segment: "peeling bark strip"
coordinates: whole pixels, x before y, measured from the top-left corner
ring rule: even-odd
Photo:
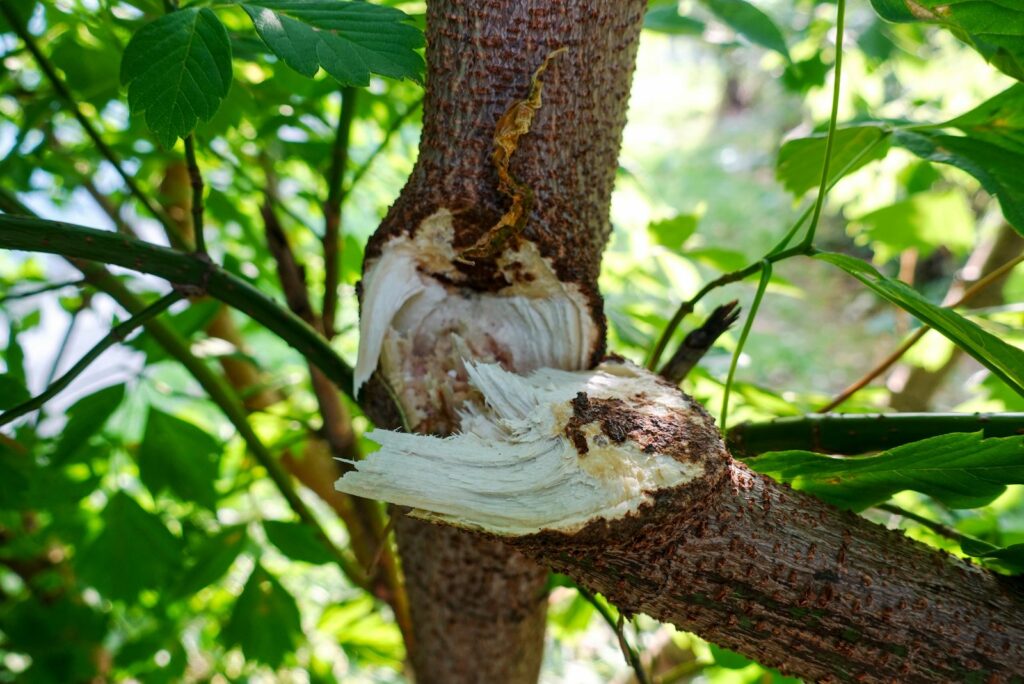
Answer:
[[[399,505],[416,507],[413,516],[497,535],[534,558],[600,592],[623,611],[647,614],[806,680],[844,682],[1024,682],[1024,584],[1017,578],[1001,577],[750,472],[727,455],[711,419],[695,402],[649,373],[626,363],[609,362],[590,372],[539,371],[523,378],[494,366],[470,366],[471,380],[484,399],[463,411],[463,433],[447,439],[377,431],[369,435],[383,447],[337,483],[340,490],[359,495],[374,494]]]
[[[419,158],[407,185],[367,247],[361,295],[361,330],[356,382],[366,411],[378,426],[393,426],[399,420],[416,433],[448,434],[458,426],[459,407],[473,394],[462,358],[496,362],[522,373],[541,367],[579,369],[595,365],[603,355],[605,323],[597,283],[601,254],[610,229],[608,211],[645,0],[430,0],[427,9],[427,87]],[[411,657],[418,682],[535,683],[543,650],[546,570],[500,542],[399,517],[396,527],[414,617],[417,646]],[[525,101],[531,122],[512,114],[515,142],[498,125],[504,114]],[[504,181],[493,159],[496,138],[515,147],[498,153]],[[400,411],[389,409],[394,397]]]

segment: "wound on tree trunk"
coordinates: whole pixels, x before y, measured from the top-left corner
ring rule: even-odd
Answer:
[[[367,247],[361,291],[361,331],[356,383],[368,414],[381,427],[402,424],[411,431],[444,435],[457,428],[459,407],[473,394],[462,359],[496,362],[520,373],[543,367],[578,369],[590,367],[603,356],[605,323],[597,283],[601,254],[609,232],[608,210],[645,1],[595,2],[588,0],[434,0],[427,8],[427,88],[419,158],[409,181]],[[499,541],[399,517],[396,527],[415,625],[414,668],[418,682],[535,682],[542,657],[547,570]]]
[[[373,494],[398,505],[413,507],[412,516],[500,537],[529,556],[599,592],[628,614],[642,612],[806,680],[873,682],[1012,682],[1024,678],[1024,587],[1019,579],[999,576],[755,474],[729,457],[710,418],[698,404],[654,375],[615,360],[588,372],[539,371],[523,377],[494,366],[470,366],[470,381],[483,397],[462,409],[462,434],[446,439],[378,431],[369,435],[383,447],[337,483],[340,490],[359,495]]]

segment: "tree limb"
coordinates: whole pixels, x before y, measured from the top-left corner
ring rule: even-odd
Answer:
[[[7,214],[0,216],[0,248],[42,252],[116,265],[163,278],[178,286],[186,286],[190,294],[208,294],[248,315],[284,340],[318,368],[344,392],[351,394],[352,371],[323,338],[305,322],[275,302],[253,285],[199,256],[184,253],[107,231],[102,231],[66,223]]]
[[[325,230],[323,240],[325,279],[321,313],[323,333],[329,340],[334,336],[340,274],[340,230],[342,213],[341,209],[345,194],[343,180],[348,160],[349,140],[356,104],[358,89],[351,87],[347,87],[342,90],[341,110],[332,149],[331,164],[327,174],[328,194],[324,204]]]
[[[780,418],[765,422],[743,423],[730,428],[727,439],[727,447],[736,458],[745,458],[772,451],[798,449],[834,454],[851,455],[883,450],[915,441],[949,433],[982,431],[985,437],[1002,437],[1024,434],[1024,413],[977,413],[971,414],[937,413],[838,414],[830,413]]]
[[[707,412],[675,388],[626,362],[607,362],[594,371],[570,373],[544,369],[528,376],[513,375],[496,365],[471,368],[471,380],[484,399],[469,408],[461,436],[445,439],[378,431],[369,435],[383,446],[338,482],[338,488],[357,495],[368,489],[398,505],[412,506],[414,516],[495,536],[604,596],[626,613],[644,613],[805,680],[865,682],[1012,681],[1024,660],[1024,588],[1018,580],[995,574],[758,475],[729,457]]]

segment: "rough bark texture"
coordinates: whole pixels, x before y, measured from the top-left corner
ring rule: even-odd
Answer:
[[[574,283],[585,298],[591,322],[599,331],[589,359],[595,364],[603,354],[604,318],[596,283],[603,249],[609,232],[608,210],[645,1],[594,2],[587,0],[432,0],[427,11],[427,90],[419,158],[405,189],[366,248],[367,269],[379,257],[393,238],[413,234],[424,220],[442,210],[451,211],[455,252],[475,244],[509,208],[510,199],[499,191],[499,179],[491,158],[497,121],[513,103],[527,97],[535,70],[558,48],[568,48],[551,61],[543,80],[543,103],[512,157],[510,173],[533,194],[524,228],[511,242],[531,242],[562,283]],[[414,668],[418,682],[535,682],[543,651],[546,570],[499,542],[400,518],[396,530],[405,568],[415,630]],[[478,292],[494,292],[509,284],[508,271],[502,271],[493,255],[446,264],[452,268],[427,274],[454,287],[451,296],[472,297]],[[394,424],[378,378],[367,384],[362,399],[369,415],[380,425]],[[413,426],[420,430],[444,430],[451,423],[447,417]]]
[[[543,533],[516,540],[515,546],[602,594],[623,610],[652,616],[806,680],[845,682],[1024,682],[1024,583],[1018,578],[1001,577],[891,531],[762,477],[734,462],[710,492],[707,479],[660,493],[653,505],[622,521],[593,523],[577,534]]]

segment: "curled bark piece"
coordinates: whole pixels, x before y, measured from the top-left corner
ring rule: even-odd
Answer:
[[[996,575],[750,472],[727,455],[710,418],[696,403],[652,374],[624,363],[610,362],[591,372],[538,371],[524,378],[491,366],[470,366],[470,379],[483,398],[462,412],[464,433],[447,439],[377,432],[370,435],[384,447],[337,483],[340,490],[415,507],[414,516],[492,534],[605,596],[627,613],[643,612],[804,679],[821,681],[900,682],[972,681],[1009,682],[1022,675],[1024,659],[1024,588],[1018,580]]]

